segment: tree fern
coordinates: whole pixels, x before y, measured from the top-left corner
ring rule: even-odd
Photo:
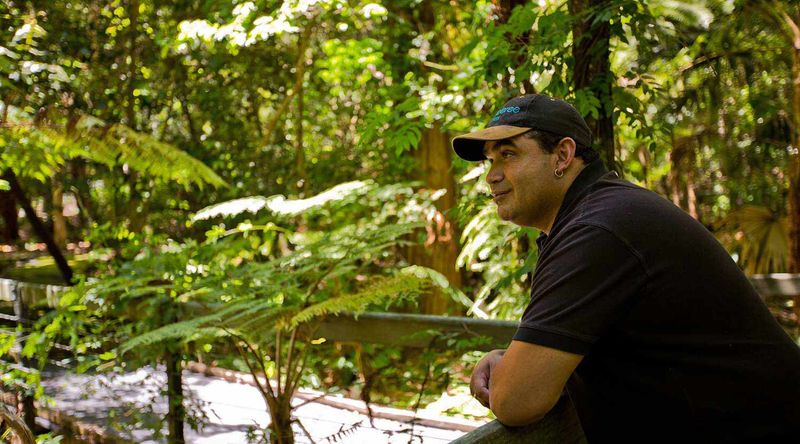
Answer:
[[[421,224],[413,222],[420,205],[410,188],[358,182],[345,184],[301,202],[303,213],[275,211],[257,213],[259,220],[242,222],[234,229],[211,230],[205,243],[188,241],[181,245],[149,246],[101,280],[82,284],[80,292],[62,309],[63,325],[71,324],[87,337],[77,341],[103,353],[93,362],[142,363],[158,359],[165,351],[190,350],[185,345],[190,342],[206,344],[220,340],[236,350],[257,382],[271,414],[292,409],[289,403],[304,374],[313,324],[324,316],[359,312],[396,301],[414,298],[430,285],[448,286],[441,275],[421,267],[405,267],[397,259],[396,248],[409,242],[410,234]],[[288,244],[279,249],[263,249],[263,242],[273,242],[282,235]],[[208,217],[224,216],[230,208],[209,210]],[[303,230],[288,229],[299,217]],[[102,319],[101,327],[90,329]],[[451,294],[464,296],[453,288]]]

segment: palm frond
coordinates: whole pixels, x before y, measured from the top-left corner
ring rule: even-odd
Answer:
[[[756,206],[745,206],[731,212],[720,224],[720,231],[727,234],[728,249],[739,250],[738,262],[747,274],[760,274],[786,271],[789,257],[789,224],[787,216],[781,217],[768,208]]]

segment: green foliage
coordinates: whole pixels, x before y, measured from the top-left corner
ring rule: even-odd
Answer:
[[[372,110],[364,117],[364,125],[361,129],[361,145],[369,146],[379,143],[396,156],[399,157],[404,153],[416,147],[421,138],[424,122],[419,119],[419,115],[414,112],[419,109],[421,101],[416,97],[412,96],[396,105],[391,101],[383,105],[373,106]]]
[[[75,126],[76,138],[73,144],[79,145],[83,149],[76,149],[75,153],[93,161],[112,167],[119,165],[125,165],[146,176],[167,181],[174,181],[187,188],[196,186],[202,189],[204,185],[219,187],[226,186],[225,181],[203,163],[185,152],[169,144],[160,141],[149,135],[135,131],[125,125],[117,124],[110,125],[90,116],[83,116]]]
[[[61,435],[55,435],[55,436],[51,433],[47,433],[45,434],[41,434],[36,436],[36,444],[60,444],[65,437]]]
[[[137,132],[121,124],[107,124],[94,117],[83,116],[75,123],[72,133],[66,134],[61,130],[36,127],[29,124],[13,124],[0,129],[0,169],[11,168],[23,177],[30,177],[43,182],[47,180],[70,159],[81,158],[102,164],[111,169],[124,166],[151,178],[166,182],[173,181],[185,187],[210,185],[215,187],[226,186],[225,182],[215,173],[201,162],[179,149],[145,134]]]
[[[44,183],[49,180],[66,161],[72,152],[55,143],[43,132],[28,126],[7,127],[0,127],[0,169],[13,168],[16,173],[23,178],[31,178]]]

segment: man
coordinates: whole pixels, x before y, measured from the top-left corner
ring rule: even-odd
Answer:
[[[565,389],[575,407],[589,442],[798,442],[800,438],[800,350],[779,326],[727,252],[703,226],[662,197],[608,173],[591,147],[591,132],[581,116],[568,103],[537,94],[514,98],[498,111],[484,130],[456,137],[452,144],[458,156],[471,161],[487,159],[491,164],[487,177],[500,218],[516,224],[540,229],[539,258],[534,275],[530,301],[508,350],[494,350],[484,357],[473,372],[471,390],[507,426],[531,424],[545,415],[555,404]]]

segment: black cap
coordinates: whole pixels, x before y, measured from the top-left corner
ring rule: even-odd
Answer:
[[[531,94],[514,98],[507,102],[494,116],[485,129],[455,137],[452,141],[452,145],[457,155],[466,160],[473,161],[485,160],[483,150],[485,142],[505,139],[522,134],[532,129],[544,131],[566,137],[571,137],[579,146],[591,147],[592,134],[586,122],[573,106],[562,100],[539,94]]]

